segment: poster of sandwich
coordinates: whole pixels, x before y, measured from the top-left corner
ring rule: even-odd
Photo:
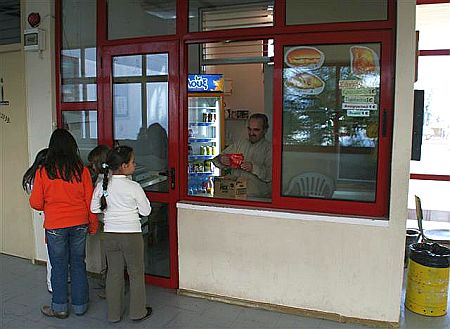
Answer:
[[[292,68],[287,76],[285,76],[285,86],[291,90],[294,94],[305,95],[317,95],[323,92],[325,85],[324,81],[317,75],[311,72],[322,67],[325,59],[323,52],[318,49],[313,47],[302,46],[300,47],[295,47],[290,49],[285,53],[284,62],[287,67]]]

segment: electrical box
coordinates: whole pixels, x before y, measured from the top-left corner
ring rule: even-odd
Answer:
[[[33,51],[40,51],[45,49],[45,31],[37,28],[33,28],[33,29],[24,30],[24,50]]]

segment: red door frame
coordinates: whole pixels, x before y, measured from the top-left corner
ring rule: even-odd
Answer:
[[[113,138],[112,87],[112,57],[117,56],[156,53],[168,53],[169,59],[169,98],[168,103],[169,107],[168,158],[168,168],[175,168],[175,189],[170,189],[171,178],[169,178],[169,188],[168,193],[152,192],[145,192],[151,202],[156,202],[167,203],[169,210],[168,219],[169,225],[170,278],[166,278],[146,275],[146,282],[164,287],[173,288],[178,288],[178,261],[176,205],[179,199],[179,180],[178,141],[179,137],[178,120],[179,115],[178,96],[179,85],[178,72],[178,42],[174,41],[124,44],[117,46],[104,46],[102,50],[102,56],[101,60],[102,64],[101,82],[98,87],[102,89],[102,106],[101,104],[102,119],[99,123],[102,133],[98,143],[104,143],[109,145],[113,145]]]

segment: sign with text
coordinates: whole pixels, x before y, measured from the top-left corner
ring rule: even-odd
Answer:
[[[188,92],[223,92],[224,88],[224,80],[222,74],[188,74]]]

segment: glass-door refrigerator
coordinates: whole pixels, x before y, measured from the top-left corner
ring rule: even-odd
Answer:
[[[213,165],[212,160],[215,156],[219,154],[223,147],[224,133],[223,87],[224,83],[222,74],[190,74],[188,77],[188,183],[188,195],[209,196],[213,196],[214,176],[219,176],[219,169]]]

